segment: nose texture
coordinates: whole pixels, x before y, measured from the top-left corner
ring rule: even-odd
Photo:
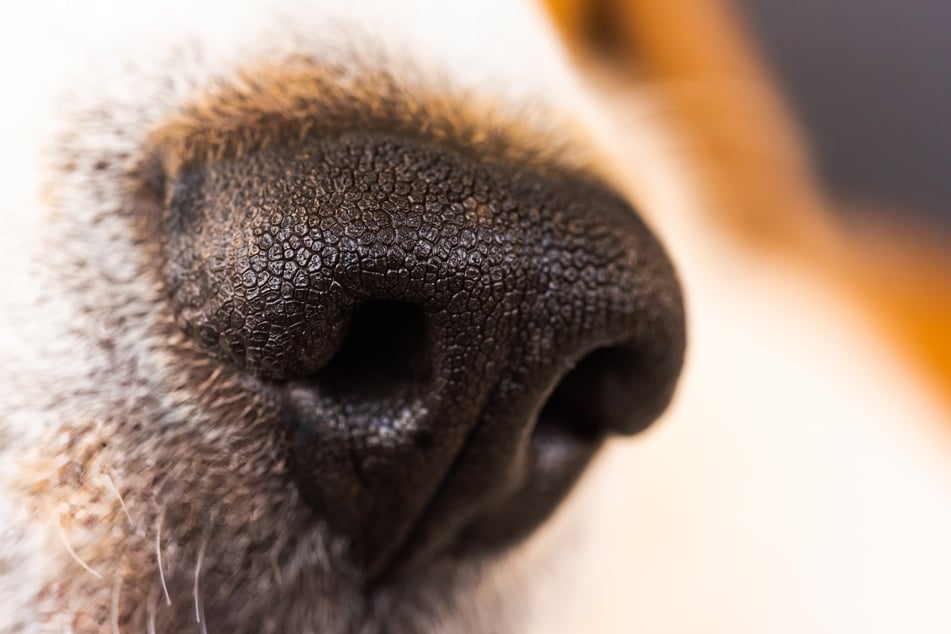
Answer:
[[[456,556],[498,548],[526,534],[553,511],[607,435],[636,433],[653,421],[668,404],[682,363],[685,327],[678,285],[665,253],[628,204],[597,180],[550,166],[503,164],[416,139],[354,132],[249,153],[239,158],[184,168],[170,188],[164,228],[168,287],[179,324],[211,354],[246,371],[282,400],[290,469],[298,487],[323,523],[348,540],[352,557],[370,581],[445,554]]]

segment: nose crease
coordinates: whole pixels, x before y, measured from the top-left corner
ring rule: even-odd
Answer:
[[[658,416],[672,396],[684,349],[683,313],[677,282],[662,248],[626,202],[594,178],[545,166],[495,164],[416,139],[352,132],[289,146],[261,149],[240,158],[187,168],[175,179],[164,223],[167,286],[178,325],[210,354],[247,372],[282,402],[290,471],[319,520],[348,541],[353,559],[372,581],[449,552],[491,550],[526,534],[554,510],[607,435],[638,432]]]

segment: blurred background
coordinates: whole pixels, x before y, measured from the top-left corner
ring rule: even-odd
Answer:
[[[580,62],[593,70],[605,94],[623,94],[622,85],[648,95],[686,141],[681,148],[704,190],[709,210],[736,238],[782,251],[862,297],[863,309],[939,380],[940,392],[951,407],[951,224],[951,41],[951,2],[944,0],[545,0]]]
[[[880,214],[891,220],[909,221],[951,236],[951,28],[951,2],[946,0],[737,0],[807,134],[822,181],[850,213]]]

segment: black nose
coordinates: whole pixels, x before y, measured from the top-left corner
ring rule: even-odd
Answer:
[[[655,419],[668,404],[683,360],[684,326],[679,288],[665,253],[628,204],[595,179],[539,162],[514,165],[413,139],[378,134],[348,133],[183,169],[173,185],[165,227],[169,286],[181,326],[215,355],[259,377],[261,388],[281,395],[288,432],[289,463],[300,490],[330,529],[348,539],[354,561],[373,579],[395,564],[416,565],[438,555],[460,555],[506,545],[539,524],[566,494],[606,435],[636,433]]]

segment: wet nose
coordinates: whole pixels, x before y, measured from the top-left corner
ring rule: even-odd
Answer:
[[[607,436],[639,432],[655,419],[670,401],[683,358],[684,324],[678,284],[663,249],[628,204],[598,179],[540,161],[517,164],[417,140],[379,134],[349,133],[290,146],[263,148],[237,158],[183,168],[172,189],[165,223],[168,284],[179,325],[210,353],[247,373],[279,401],[290,474],[318,518],[349,544],[350,556],[370,579],[447,554],[459,556],[497,549],[527,534],[552,512]]]

